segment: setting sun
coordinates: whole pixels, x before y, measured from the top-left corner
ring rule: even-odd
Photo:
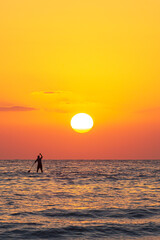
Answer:
[[[80,113],[76,114],[76,115],[72,117],[71,122],[71,127],[77,132],[81,133],[88,132],[93,126],[93,120],[90,115],[89,115],[85,113]]]

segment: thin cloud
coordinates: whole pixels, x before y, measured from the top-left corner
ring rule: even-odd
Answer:
[[[9,107],[0,107],[0,111],[7,112],[12,111],[12,112],[27,111],[31,111],[38,110],[36,108],[21,106],[11,106]]]
[[[57,91],[46,91],[42,93],[47,94],[58,94],[62,92]]]
[[[63,91],[36,91],[31,93],[34,95],[50,95],[59,94],[66,93]]]
[[[84,102],[83,96],[79,95],[78,94],[71,91],[65,91],[58,90],[54,91],[38,91],[32,92],[32,95],[36,98],[40,97],[42,101],[43,98],[43,102],[48,103],[50,104],[52,100],[52,104],[55,103],[64,103],[68,105],[71,104],[80,103]]]
[[[39,106],[37,107],[46,110],[44,111],[59,113],[63,114],[67,113],[71,113],[79,110],[80,111],[87,109],[94,108],[98,103],[94,101],[86,99],[86,96],[82,94],[75,92],[71,91],[55,90],[55,91],[50,90],[48,91],[42,91],[32,92],[33,100],[35,104],[34,106]]]

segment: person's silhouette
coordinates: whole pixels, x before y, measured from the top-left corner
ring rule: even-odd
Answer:
[[[36,162],[35,160],[35,164],[37,162],[38,163],[37,166],[37,174],[39,169],[41,169],[41,172],[43,172],[42,162],[42,159],[43,157],[41,153],[37,156]]]

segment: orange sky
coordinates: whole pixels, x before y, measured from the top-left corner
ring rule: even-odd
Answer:
[[[0,66],[0,159],[33,158],[41,151],[46,159],[159,159],[160,155],[159,141],[160,137],[160,70],[159,64],[160,60],[160,0],[115,0],[111,1],[101,0],[61,0],[57,1],[45,0],[23,0],[5,0],[0,3],[0,41],[1,45]],[[73,131],[70,126],[71,117],[78,112],[85,112],[91,115],[94,121],[94,127],[89,133],[79,134]]]

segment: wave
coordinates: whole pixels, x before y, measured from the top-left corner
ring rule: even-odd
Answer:
[[[114,237],[118,236],[120,240],[120,237],[132,237],[151,236],[155,236],[160,234],[160,224],[151,223],[145,224],[112,224],[108,223],[110,224],[100,225],[94,225],[82,227],[83,226],[77,226],[71,225],[66,227],[60,228],[51,228],[41,229],[40,226],[37,229],[33,224],[33,227],[29,226],[29,228],[26,227],[26,225],[22,226],[20,226],[19,230],[18,228],[14,228],[14,224],[12,230],[11,227],[11,223],[10,225],[10,229],[5,230],[7,229],[4,225],[3,227],[3,232],[1,226],[1,235],[2,239],[52,239],[56,238],[71,239],[75,238],[84,239],[89,239],[89,238],[93,239],[97,238],[98,239],[106,237]]]
[[[75,240],[98,239],[142,239],[160,239],[160,206],[159,195],[160,191],[159,168],[159,162],[133,161],[105,161],[101,162],[83,161],[68,162],[62,161],[48,161],[44,162],[44,174],[36,173],[36,168],[28,174],[28,171],[32,164],[32,161],[13,161],[11,162],[1,161],[0,168],[1,200],[0,198],[0,239],[64,239]]]
[[[49,209],[41,211],[25,212],[19,212],[10,214],[13,216],[21,216],[36,215],[40,215],[44,217],[56,217],[68,218],[72,217],[73,218],[91,218],[93,219],[98,218],[104,219],[108,218],[112,218],[137,219],[141,219],[150,218],[156,216],[160,216],[160,209],[158,208],[150,208],[142,209],[144,208],[134,209],[101,209],[95,210],[97,209],[85,210],[65,210],[53,208]]]

